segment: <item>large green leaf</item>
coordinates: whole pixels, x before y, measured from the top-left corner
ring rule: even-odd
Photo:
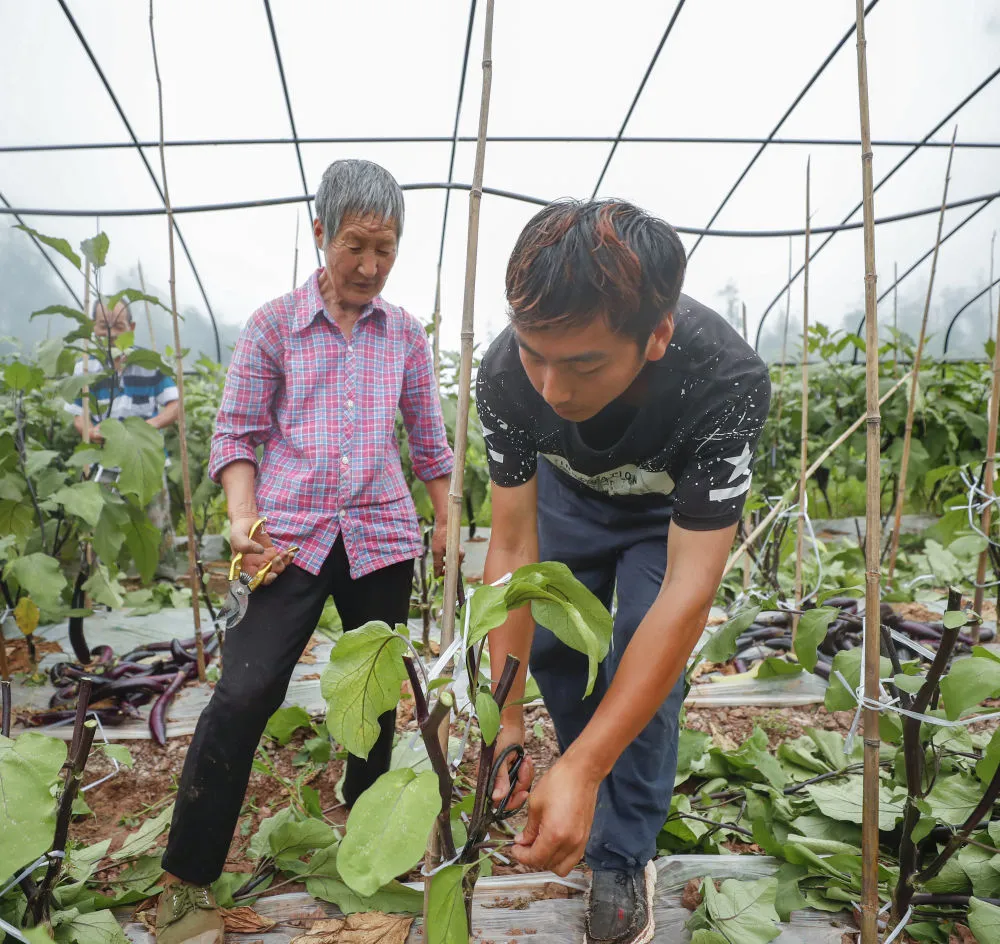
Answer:
[[[130,504],[126,506],[127,520],[123,527],[124,540],[144,582],[152,579],[159,561],[159,552],[161,533],[150,521],[143,510]]]
[[[106,563],[113,563],[117,561],[122,547],[125,541],[125,528],[130,519],[124,502],[108,500],[104,505],[99,519],[93,533],[93,546],[99,558]]]
[[[817,649],[826,637],[829,627],[841,613],[837,607],[819,607],[806,611],[800,616],[793,645],[794,651],[801,665],[808,671],[812,671],[817,661]]]
[[[58,609],[61,604],[61,594],[68,584],[57,560],[43,553],[37,552],[9,561],[4,569],[3,576],[5,580],[15,580],[22,590],[30,596],[40,608],[49,610]]]
[[[408,677],[401,657],[407,650],[406,642],[384,623],[373,621],[341,637],[331,652],[329,664],[322,674],[321,690],[328,707],[326,723],[331,735],[351,753],[366,759],[379,734],[378,717],[397,705],[402,682]]]
[[[81,914],[74,908],[60,914],[64,918],[55,929],[55,938],[58,944],[129,944],[128,939],[111,910],[104,910]],[[54,926],[60,917],[55,913],[52,917]]]
[[[162,478],[165,460],[163,437],[161,432],[139,417],[130,417],[120,421],[105,422],[100,427],[105,440],[104,452],[104,465],[121,467],[117,488],[123,494],[135,495],[141,505],[146,505],[162,488]]]
[[[500,729],[500,710],[493,696],[487,692],[479,692],[476,697],[476,714],[479,724],[484,744],[489,745],[493,743]]]
[[[169,827],[173,812],[174,804],[170,803],[155,817],[146,819],[138,830],[128,836],[119,849],[111,855],[111,859],[117,861],[135,857],[146,852],[153,846],[160,835]]]
[[[1000,907],[973,897],[970,902],[967,921],[969,928],[974,934],[978,944],[1000,944]]]
[[[4,368],[3,375],[4,383],[13,391],[28,392],[38,389],[43,385],[45,378],[44,372],[40,368],[14,360]]]
[[[982,787],[977,780],[970,776],[961,774],[946,774],[942,771],[938,775],[930,792],[926,798],[934,817],[944,823],[955,826],[963,824],[976,807],[982,797]]]
[[[787,775],[778,760],[770,753],[767,735],[761,728],[755,727],[753,734],[734,750],[718,752],[733,772],[753,781],[765,780],[773,787],[780,789],[787,783]]]
[[[260,858],[271,853],[270,840],[271,834],[289,823],[296,822],[295,813],[290,806],[284,808],[270,816],[261,820],[248,846],[248,854],[250,858]]]
[[[753,881],[743,882],[731,879],[723,881],[718,891],[710,878],[702,882],[703,903],[688,922],[694,932],[710,932],[699,939],[707,942],[716,940],[709,934],[719,933],[724,941],[742,944],[766,944],[780,934],[779,917],[774,907],[778,884],[777,878],[771,877]]]
[[[62,488],[55,492],[51,499],[64,508],[65,513],[81,518],[84,522],[92,528],[98,524],[106,498],[107,492],[96,482],[87,481],[73,484]]]
[[[825,696],[825,707],[830,711],[854,710],[858,704],[853,694],[860,685],[860,668],[863,651],[860,647],[855,649],[837,652],[831,667],[830,681]],[[892,678],[892,668],[889,659],[880,656],[880,678]],[[838,671],[843,675],[849,685],[849,690],[844,687],[837,675]]]
[[[1000,664],[992,659],[974,656],[955,661],[946,676],[941,680],[940,687],[947,716],[951,720],[958,718],[965,710],[979,704],[985,699],[996,697],[1000,692]]]
[[[300,728],[309,728],[311,724],[310,715],[300,706],[295,705],[285,708],[280,708],[269,718],[264,734],[276,740],[280,746],[287,745],[296,730]]]
[[[473,645],[493,630],[505,622],[508,612],[505,600],[506,587],[484,586],[476,589],[469,600],[470,613],[469,646]]]
[[[372,896],[368,897],[359,896],[342,881],[336,866],[338,845],[333,845],[313,855],[304,878],[307,891],[313,897],[336,904],[345,915],[361,912],[378,911],[385,913],[403,913],[420,914],[423,910],[423,893],[394,881],[388,883]]]
[[[426,936],[427,944],[467,944],[470,940],[462,887],[466,869],[458,865],[452,865],[440,870],[432,878],[428,899]]]
[[[112,609],[119,609],[125,604],[117,580],[113,581],[106,566],[102,563],[98,563],[93,569],[91,575],[83,585],[84,589],[96,603],[105,605]]]
[[[29,319],[32,320],[36,317],[57,314],[73,320],[81,325],[90,323],[90,318],[81,310],[58,304],[54,304],[42,309],[32,312]]]
[[[760,613],[760,607],[750,607],[739,612],[718,629],[713,632],[700,651],[700,657],[709,663],[725,663],[735,654],[737,640],[749,627]]]
[[[30,502],[9,500],[0,500],[0,534],[13,535],[16,539],[19,545],[23,546],[28,537],[37,526],[37,522]]]
[[[399,769],[383,775],[359,797],[348,818],[346,833],[338,853],[338,866],[342,879],[361,896],[371,896],[384,884],[410,869],[420,860],[441,805],[437,775],[430,770],[416,775],[411,769]]]
[[[837,820],[860,824],[862,820],[862,782],[860,776],[850,776],[841,781],[818,783],[807,787],[807,792],[823,815]],[[902,816],[902,803],[893,799],[893,791],[882,783],[879,792],[879,829],[885,831],[893,830],[898,818]]]
[[[1000,897],[1000,855],[977,846],[965,846],[958,851],[956,858],[960,866],[971,882],[973,895],[985,898],[995,898]]]
[[[20,224],[13,227],[26,233],[53,249],[73,264],[79,270],[81,266],[81,259],[73,250],[69,242],[63,238],[47,236],[23,224]]]
[[[67,747],[64,741],[28,731],[14,740],[0,736],[0,860],[5,875],[29,864],[50,848],[55,831],[56,810],[51,791],[67,756]]]
[[[286,859],[296,859],[314,850],[325,848],[336,842],[338,837],[336,831],[326,823],[316,819],[310,818],[299,822],[288,821],[281,824],[269,834],[268,839],[271,855],[277,862]]]

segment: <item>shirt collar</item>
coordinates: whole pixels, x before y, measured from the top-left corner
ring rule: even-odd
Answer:
[[[331,324],[335,323],[324,305],[318,283],[318,278],[322,269],[317,269],[302,286],[293,291],[293,331],[302,333],[311,325],[318,314],[324,316]],[[375,314],[386,314],[386,304],[379,294],[363,310],[358,320],[360,322]]]

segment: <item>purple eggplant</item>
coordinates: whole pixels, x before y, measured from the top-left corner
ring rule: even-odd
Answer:
[[[191,677],[196,669],[196,665],[192,664],[178,671],[166,689],[155,702],[151,711],[149,721],[150,730],[154,741],[161,747],[166,747],[166,712],[173,699],[186,680]]]
[[[763,627],[788,627],[791,623],[791,614],[783,611],[773,611],[761,613],[757,616],[755,623]]]
[[[91,660],[91,652],[86,642],[84,631],[84,618],[80,616],[70,616],[69,621],[69,627],[68,634],[71,645],[78,662],[85,664]],[[83,609],[85,602],[85,593],[83,586],[89,575],[86,567],[82,567],[76,578],[72,598],[72,607],[77,610]]]
[[[107,665],[112,661],[114,654],[112,647],[108,645],[102,645],[90,649],[91,662],[100,665]]]
[[[173,660],[176,665],[180,666],[196,662],[196,656],[188,652],[181,644],[180,640],[176,639],[171,641],[170,650]]]

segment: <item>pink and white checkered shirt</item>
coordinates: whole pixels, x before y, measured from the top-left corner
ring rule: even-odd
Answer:
[[[301,287],[264,305],[252,315],[240,335],[228,373],[211,449],[209,475],[217,481],[222,468],[236,460],[249,460],[257,470],[256,496],[259,512],[267,517],[267,531],[277,545],[299,544],[295,564],[313,574],[318,572],[342,532],[353,578],[420,555],[422,547],[415,510],[401,467],[395,428],[397,409],[403,413],[414,472],[423,481],[451,474],[454,456],[448,445],[427,335],[422,325],[408,312],[377,297],[363,311],[348,342],[325,308],[319,291],[317,270]],[[257,446],[263,446],[262,460],[257,463]]]

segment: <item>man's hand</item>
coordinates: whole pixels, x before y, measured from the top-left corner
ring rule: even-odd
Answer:
[[[269,561],[273,560],[272,569],[263,581],[264,585],[270,585],[292,560],[293,552],[280,552],[274,545],[264,528],[258,530],[254,539],[250,539],[249,532],[260,516],[256,515],[236,517],[231,520],[230,545],[234,554],[243,553],[241,569],[253,575]]]
[[[520,708],[509,710],[518,714],[511,721],[505,717],[496,743],[495,756],[499,756],[506,747],[515,744],[524,744],[523,715]],[[526,753],[519,769],[516,788],[507,805],[507,809],[513,810],[518,808],[528,799],[534,774],[533,760]],[[508,761],[498,772],[492,797],[494,804],[502,802],[510,788],[509,767],[515,757],[509,756]]]
[[[90,427],[89,432],[89,441],[92,443],[104,443],[104,438],[101,429],[100,424],[97,424]]]
[[[437,516],[431,542],[431,547],[433,559],[433,568],[435,576],[440,577],[444,572],[447,541],[447,528],[445,516]],[[459,545],[459,566],[464,559],[465,553],[464,547]]]
[[[541,779],[529,799],[527,824],[512,849],[512,855],[520,863],[536,871],[550,870],[561,876],[567,875],[582,858],[589,836],[594,816],[599,782],[572,765],[572,760],[564,755]]]

